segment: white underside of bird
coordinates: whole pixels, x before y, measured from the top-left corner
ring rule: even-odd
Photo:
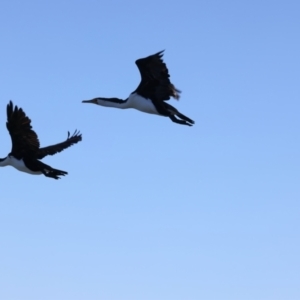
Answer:
[[[5,160],[1,162],[0,161],[0,166],[11,166],[22,172],[28,173],[34,175],[39,175],[43,173],[39,171],[33,171],[27,168],[23,160],[24,159],[16,159],[15,157],[11,156],[7,156]]]
[[[153,103],[150,99],[145,98],[141,96],[136,93],[132,93],[129,97],[127,101],[129,108],[134,108],[140,111],[147,113],[154,114],[158,114],[158,113]]]
[[[107,107],[111,107],[123,109],[133,108],[146,113],[155,114],[159,115],[159,114],[151,100],[143,97],[136,93],[132,93],[127,100],[122,103],[117,103],[98,98],[97,99],[97,104],[103,106]]]

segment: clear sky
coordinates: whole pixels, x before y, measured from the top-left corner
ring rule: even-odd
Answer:
[[[6,106],[10,99],[28,114],[43,146],[63,141],[69,132],[79,128],[83,135],[82,142],[44,161],[56,168],[68,171],[69,175],[59,180],[22,173],[11,167],[1,168],[0,229],[0,300],[258,300],[300,300],[300,163],[299,120],[300,98],[300,33],[300,1],[213,1],[104,0],[66,1],[10,1],[1,1],[0,18],[1,53],[0,60],[0,114],[1,158],[10,153],[11,143],[6,127]],[[163,50],[172,81],[182,92],[180,101],[171,100],[171,104],[197,123],[192,127],[179,125],[166,118],[130,110],[121,110],[80,103],[84,100],[100,96],[126,98],[138,85],[140,77],[135,60]]]

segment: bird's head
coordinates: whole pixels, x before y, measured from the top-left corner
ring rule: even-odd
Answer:
[[[126,101],[121,99],[115,98],[106,98],[98,97],[90,100],[84,100],[81,102],[86,103],[91,103],[96,104],[101,106],[112,107],[121,107],[119,106],[126,102]]]
[[[89,103],[98,104],[98,99],[100,98],[94,98],[90,100],[83,100],[82,103]]]

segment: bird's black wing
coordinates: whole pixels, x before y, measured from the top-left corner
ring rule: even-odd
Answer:
[[[40,148],[38,151],[37,158],[40,159],[41,159],[48,155],[53,155],[60,152],[69,147],[77,143],[82,140],[82,136],[79,131],[76,130],[71,137],[69,131],[68,134],[67,139],[63,142],[51,146]]]
[[[141,81],[136,91],[143,96],[151,95],[151,99],[154,100],[161,101],[168,100],[172,97],[178,100],[180,96],[180,91],[172,84],[170,80],[170,76],[166,64],[162,61],[163,51],[157,53],[148,57],[136,60],[136,64],[140,72],[141,76]]]
[[[6,125],[12,140],[12,147],[11,154],[20,160],[25,155],[34,155],[38,150],[40,145],[38,137],[36,133],[32,130],[31,121],[26,115],[22,109],[17,106],[14,106],[11,100],[7,106],[7,121]]]

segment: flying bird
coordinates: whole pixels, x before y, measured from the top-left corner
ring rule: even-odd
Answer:
[[[194,121],[182,114],[175,108],[166,102],[168,100],[172,97],[178,100],[180,96],[180,91],[171,83],[169,78],[170,76],[166,65],[162,59],[164,50],[157,53],[148,57],[136,60],[136,64],[140,72],[141,78],[140,84],[135,91],[130,94],[128,98],[124,100],[117,98],[106,98],[100,97],[82,101],[84,103],[92,103],[103,106],[110,107],[120,108],[124,109],[129,108],[133,108],[143,112],[169,117],[174,122],[180,124],[191,126],[194,124]]]
[[[51,146],[40,148],[40,144],[36,132],[32,130],[31,121],[26,115],[22,109],[13,105],[11,100],[7,106],[7,119],[6,126],[12,139],[12,147],[11,151],[6,158],[0,159],[0,166],[14,166],[17,170],[35,175],[43,174],[47,177],[57,179],[68,174],[66,171],[55,169],[44,163],[40,160],[46,156],[58,153],[82,140],[82,136],[79,131],[75,131],[71,137],[69,131],[68,133],[67,139],[63,142]]]

